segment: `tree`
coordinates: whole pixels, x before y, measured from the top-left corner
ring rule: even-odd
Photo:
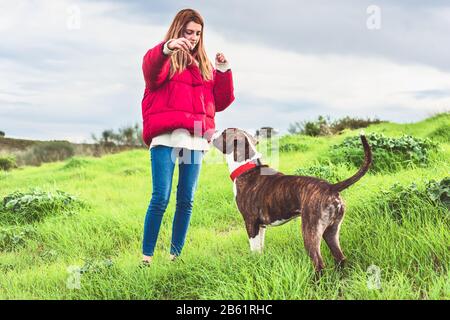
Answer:
[[[114,136],[114,131],[110,129],[106,130],[105,129],[102,133],[102,141],[100,142],[107,143],[111,142],[111,141]]]
[[[120,136],[122,141],[127,145],[134,145],[135,143],[135,128],[131,126],[127,127],[124,127],[120,129],[119,130],[119,136]]]
[[[92,133],[91,136],[95,143],[103,145],[122,145],[140,147],[144,147],[145,144],[142,138],[142,130],[137,122],[135,125],[125,126],[117,130],[117,133],[114,129],[105,130],[102,132],[100,137],[98,137]]]

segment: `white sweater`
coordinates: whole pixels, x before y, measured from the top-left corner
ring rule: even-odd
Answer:
[[[178,130],[170,133],[165,133],[157,136],[153,138],[150,147],[151,148],[158,145],[162,145],[166,146],[173,147],[185,148],[191,150],[201,150],[208,151],[210,146],[206,138],[191,135],[186,131],[182,130]]]

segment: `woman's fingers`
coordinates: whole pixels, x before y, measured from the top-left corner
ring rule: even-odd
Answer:
[[[216,55],[216,59],[219,63],[223,63],[226,62],[226,59],[224,55],[222,54],[224,53],[217,53]]]
[[[179,38],[174,41],[174,45],[173,45],[175,49],[179,49],[184,51],[188,53],[191,51],[192,46],[190,42],[185,38]]]
[[[189,51],[189,47],[188,40],[184,38],[180,38],[179,41],[180,39],[180,44],[185,51]]]
[[[193,46],[192,45],[190,41],[188,39],[184,38],[183,37],[184,42],[189,50],[191,50]]]
[[[181,40],[177,40],[176,46],[178,50],[179,49],[186,51],[187,47],[186,49],[186,44],[182,41]]]

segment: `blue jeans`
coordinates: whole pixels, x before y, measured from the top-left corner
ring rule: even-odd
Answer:
[[[179,178],[177,188],[176,209],[173,221],[172,230],[172,237],[170,253],[176,255],[180,255],[184,244],[191,216],[195,191],[201,167],[201,163],[203,155],[202,151],[184,149],[159,145],[150,149],[151,158],[152,180],[153,187],[151,200],[145,217],[143,243],[143,254],[147,256],[153,256],[154,250],[157,240],[163,216],[169,202],[171,191],[173,174],[176,160],[178,158],[179,168]]]

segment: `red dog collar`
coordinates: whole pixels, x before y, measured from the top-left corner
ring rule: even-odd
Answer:
[[[230,177],[234,183],[235,179],[244,173],[256,167],[257,166],[256,164],[252,162],[249,162],[239,167],[232,172],[230,176]]]

